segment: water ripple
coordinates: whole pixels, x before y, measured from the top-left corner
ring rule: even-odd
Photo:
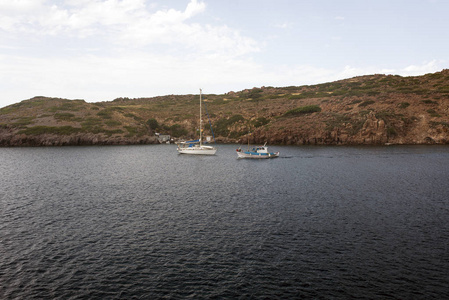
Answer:
[[[173,145],[131,147],[86,147],[3,149],[0,153],[0,263],[0,299],[208,299],[212,298],[269,299],[309,298],[438,299],[449,298],[446,273],[449,268],[449,187],[447,183],[449,172],[449,147],[279,147],[284,159],[261,161],[236,160],[234,146],[221,146],[216,157],[178,156]]]

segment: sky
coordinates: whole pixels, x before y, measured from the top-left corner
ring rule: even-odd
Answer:
[[[449,67],[449,1],[441,0],[173,0],[0,0],[0,108],[36,96],[58,97],[68,99],[83,99],[88,102],[111,101],[120,97],[136,98],[180,94],[198,94],[200,87],[207,94],[221,94],[255,87],[270,86],[278,87],[317,84],[369,74],[391,74],[405,76],[415,76],[440,71]]]

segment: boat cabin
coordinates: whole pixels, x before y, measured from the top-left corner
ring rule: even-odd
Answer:
[[[267,147],[263,146],[255,146],[257,147],[253,147],[251,150],[251,152],[264,153],[268,153],[268,151]]]

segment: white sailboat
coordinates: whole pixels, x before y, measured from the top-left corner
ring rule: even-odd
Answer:
[[[216,153],[217,149],[216,147],[203,145],[202,138],[202,91],[200,88],[200,136],[199,140],[181,142],[177,144],[178,146],[177,151],[181,154],[207,155],[213,155]]]

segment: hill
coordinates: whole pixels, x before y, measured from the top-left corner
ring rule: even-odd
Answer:
[[[338,81],[308,86],[268,87],[254,88],[220,95],[210,94],[203,95],[217,142],[246,142],[248,130],[252,132],[250,138],[252,143],[261,143],[294,145],[311,144],[317,145],[408,144],[449,144],[449,69],[421,76],[407,77],[380,74],[356,77]],[[43,97],[36,97],[0,109],[0,146],[96,145],[111,144],[142,144],[157,143],[155,132],[169,134],[173,137],[187,139],[196,137],[199,125],[198,110],[198,95],[169,95],[160,97],[132,99],[120,98],[107,102],[88,103],[83,100],[72,100]],[[205,134],[211,134],[210,129],[204,128]]]

